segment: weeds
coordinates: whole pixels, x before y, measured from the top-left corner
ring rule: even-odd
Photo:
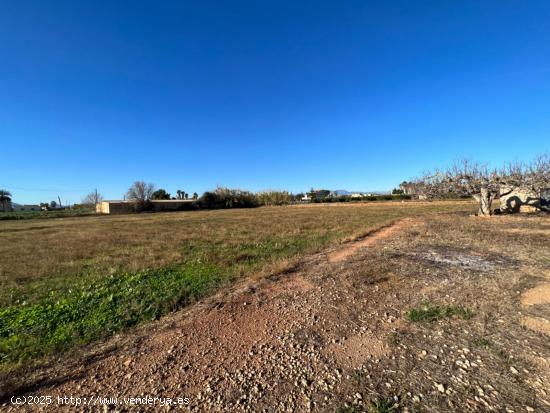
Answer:
[[[390,332],[387,339],[390,346],[394,347],[398,345],[400,341],[399,333],[397,332]]]
[[[466,308],[458,306],[433,306],[428,305],[417,309],[412,309],[407,312],[407,319],[412,322],[432,322],[446,318],[450,318],[454,316],[457,316],[465,320],[471,319],[474,315],[472,311]]]
[[[155,319],[168,312],[176,310],[199,298],[222,281],[219,268],[196,265],[185,267],[157,270],[146,270],[136,273],[126,273],[102,279],[90,285],[83,284],[69,291],[59,292],[52,291],[47,299],[35,304],[7,308],[0,311],[0,364],[13,363],[20,363],[28,359],[43,356],[54,350],[60,350],[74,344],[84,344],[98,338],[106,336],[149,320]]]
[[[474,340],[473,344],[479,347],[488,348],[489,348],[492,346],[492,342],[490,340],[483,337],[481,337]]]
[[[399,405],[391,399],[378,399],[373,401],[370,406],[369,411],[373,413],[397,413]]]
[[[508,356],[506,352],[503,348],[498,347],[491,341],[490,340],[483,337],[480,337],[473,341],[473,344],[478,347],[483,348],[503,360],[507,360]]]

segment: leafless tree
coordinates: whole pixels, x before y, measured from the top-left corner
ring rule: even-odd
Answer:
[[[501,180],[506,185],[513,187],[520,187],[537,194],[544,190],[550,188],[550,154],[548,153],[537,156],[534,160],[528,164],[515,163],[507,165],[503,171]]]
[[[94,206],[102,202],[103,200],[103,196],[99,193],[97,189],[94,189],[94,190],[84,197],[81,201],[82,204],[90,206]]]
[[[531,163],[525,164],[517,162],[507,164],[499,170],[495,169],[490,169],[487,165],[467,160],[463,160],[456,162],[449,168],[425,174],[422,178],[417,181],[420,186],[424,188],[425,194],[429,197],[435,197],[450,193],[471,195],[479,204],[478,215],[492,215],[492,203],[495,198],[501,195],[503,190],[510,191],[520,188],[539,194],[543,190],[550,187],[550,156],[546,154],[537,157]]]
[[[126,195],[127,199],[143,203],[151,199],[152,195],[155,190],[155,186],[151,183],[146,183],[143,181],[136,181],[128,190]]]

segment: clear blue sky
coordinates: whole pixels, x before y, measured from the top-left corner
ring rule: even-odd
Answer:
[[[302,191],[314,187],[373,190],[390,189],[401,181],[462,156],[501,164],[503,160],[527,159],[550,148],[550,2],[546,1],[233,1],[22,1],[2,2],[0,17],[0,186],[13,192],[15,202],[28,203],[61,198],[74,202],[96,187],[108,198],[120,198],[134,180],[147,180],[174,193],[177,188],[196,193],[221,185],[255,190],[274,188]]]

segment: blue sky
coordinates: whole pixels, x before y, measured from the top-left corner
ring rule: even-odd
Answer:
[[[399,182],[463,156],[500,164],[506,160],[526,160],[550,148],[550,2],[544,1],[238,1],[134,1],[23,1],[3,2],[0,17],[0,148],[2,156],[0,187],[12,191],[15,202],[39,202],[57,198],[75,202],[95,187],[108,198],[120,198],[134,180],[147,180],[173,193],[179,188],[192,194],[221,185],[256,190],[271,188],[301,191],[313,188],[389,190]]]

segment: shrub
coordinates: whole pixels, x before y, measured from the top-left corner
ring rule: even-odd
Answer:
[[[257,198],[253,193],[237,189],[233,189],[218,187],[213,191],[204,193],[199,200],[199,205],[201,208],[212,209],[237,208],[247,208],[260,206]]]
[[[263,191],[256,194],[257,201],[261,205],[266,205],[270,206],[275,205],[286,205],[291,203],[293,198],[292,194],[286,191]]]

